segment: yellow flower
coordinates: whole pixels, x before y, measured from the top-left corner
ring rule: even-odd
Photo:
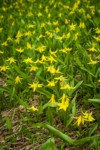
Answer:
[[[10,35],[7,39],[7,41],[12,41],[12,37],[11,39]]]
[[[51,54],[48,58],[48,62],[49,60],[52,64],[52,62],[57,62],[56,58],[55,60],[54,58]]]
[[[49,14],[48,12],[48,18],[52,17],[51,16],[50,12]]]
[[[46,37],[45,36],[41,34],[40,36],[39,34],[39,39]]]
[[[11,69],[7,66],[0,66],[0,71],[5,71]]]
[[[88,13],[86,17],[89,19],[91,19],[90,13],[89,15]]]
[[[87,49],[92,52],[96,52],[97,51],[95,47],[96,46],[93,46],[90,48]]]
[[[73,87],[68,84],[64,84],[66,85],[61,85],[61,88],[59,89],[66,90],[64,89],[69,90],[73,89]]]
[[[49,38],[52,38],[53,37],[53,33],[50,33],[49,36]]]
[[[49,36],[51,32],[47,31],[45,33]]]
[[[95,33],[100,34],[100,29],[98,28],[96,28],[95,31]]]
[[[60,99],[63,101],[59,103],[57,103],[57,106],[59,106],[59,110],[62,109],[63,109],[65,112],[69,105],[69,99],[64,93],[63,95]]]
[[[45,8],[45,12],[48,13],[49,10],[47,5]]]
[[[4,46],[7,46],[8,45],[7,41],[4,42],[0,45]]]
[[[25,31],[24,36],[32,36],[32,34],[29,30],[28,32],[26,32]]]
[[[64,53],[70,52],[72,49],[73,48],[66,48],[59,50]]]
[[[17,52],[22,53],[24,52],[24,49],[18,48],[20,49],[16,49]]]
[[[42,15],[43,14],[39,12],[37,15],[39,16],[37,17],[41,17]]]
[[[95,37],[97,36],[93,36],[93,37],[97,42],[100,41],[100,36]]]
[[[92,112],[90,113],[89,113],[86,111],[81,113],[83,114],[77,117],[73,117],[77,120],[76,121],[75,123],[79,126],[82,122],[83,125],[85,122],[86,121],[91,122],[95,120],[92,116]]]
[[[39,68],[35,66],[31,66],[30,68],[30,72],[35,71]]]
[[[81,123],[84,124],[85,120],[83,116],[77,116],[79,117],[74,117],[76,120],[75,124],[77,124],[79,126]]]
[[[34,111],[38,111],[38,109],[36,107],[32,106],[32,107],[27,109]]]
[[[71,31],[74,31],[76,27],[76,24],[71,23],[73,24],[69,25]]]
[[[54,21],[53,24],[54,26],[58,26],[59,25],[58,21]]]
[[[82,14],[86,11],[82,8],[77,10],[79,11],[78,12],[81,14]]]
[[[65,19],[65,24],[68,24],[69,23],[68,19]]]
[[[33,62],[32,58],[31,58],[27,57],[29,58],[23,60],[23,62],[27,63],[25,64],[29,63],[33,63]]]
[[[87,121],[91,122],[95,120],[92,116],[92,112],[90,113],[89,114],[86,110],[85,112],[82,112],[83,116],[85,120],[86,121]]]
[[[93,65],[98,63],[100,61],[94,60],[95,61],[91,60],[88,64],[92,64]]]
[[[17,76],[14,81],[15,81],[15,84],[21,83],[21,78],[18,76]]]
[[[76,41],[79,35],[78,31],[77,33],[75,33],[74,38]]]
[[[0,54],[5,54],[3,53],[5,52],[0,50]]]
[[[56,34],[57,33],[61,31],[60,30],[57,26],[55,29]]]
[[[17,38],[16,37],[15,42],[19,44],[20,40],[21,39]]]
[[[77,8],[78,10],[79,3],[80,5],[80,0],[78,0],[75,4],[74,2],[73,10],[74,12]]]
[[[34,92],[35,91],[36,91],[37,88],[41,88],[43,84],[35,83],[34,82],[31,84],[29,84],[29,88],[32,88]]]
[[[49,66],[48,68],[47,66],[47,71],[48,71],[53,74],[58,73],[60,73],[58,69],[57,70],[53,67],[55,66]]]
[[[35,25],[31,24],[30,25],[29,23],[28,28],[34,28]]]
[[[57,16],[62,17],[62,13],[58,13],[60,14]]]
[[[18,39],[24,35],[19,31],[18,32],[16,36],[17,40]]]
[[[34,13],[30,12],[28,13],[28,17],[30,17],[34,15],[32,14]]]
[[[27,43],[27,49],[28,49],[32,50],[32,46],[28,41]]]
[[[41,63],[42,63],[46,61],[47,59],[48,58],[44,55],[42,55],[41,60],[38,61]]]
[[[63,101],[69,100],[66,94],[63,93],[63,95],[60,99]]]
[[[41,25],[41,28],[45,27],[45,23],[41,23],[40,27]]]
[[[41,54],[44,50],[45,52],[46,47],[47,46],[41,46],[37,48],[37,52],[38,50]]]
[[[51,86],[51,87],[55,86],[56,83],[53,79],[52,81],[48,81],[47,80],[48,84],[47,86]]]
[[[12,57],[11,57],[9,58],[8,58],[7,62],[8,60],[10,64],[15,63],[16,63],[16,60]]]
[[[63,81],[67,80],[65,76],[64,78],[62,75],[58,77],[55,77],[55,80]]]
[[[100,82],[100,79],[97,81]]]
[[[62,40],[63,38],[63,36],[57,36],[56,39],[58,40]]]
[[[71,35],[70,32],[66,34],[65,38],[68,39],[69,39]]]
[[[49,101],[50,104],[54,106],[56,103],[54,94],[52,94],[51,99]]]
[[[50,54],[56,57],[57,57],[56,52],[57,54],[57,50],[55,51],[51,51],[51,48],[50,50]]]
[[[85,23],[84,22],[80,22],[79,27],[79,28],[83,28],[84,30],[85,26]]]

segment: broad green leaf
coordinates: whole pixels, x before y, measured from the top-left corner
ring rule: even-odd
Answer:
[[[48,107],[56,107],[58,105],[53,105],[48,103],[44,105],[42,109],[46,109]]]
[[[20,70],[19,67],[18,68],[15,64],[14,66],[14,68],[21,76],[21,77],[25,78],[29,78],[29,76],[25,73]]]
[[[63,133],[57,129],[48,124],[45,124],[45,127],[52,133],[56,136],[57,136],[63,140],[69,143],[70,144],[74,144],[74,142],[72,138],[71,138],[67,135]]]
[[[94,103],[100,103],[100,99],[88,99],[89,102]]]
[[[74,87],[70,92],[69,90],[69,96],[71,96],[80,86],[83,82],[84,81],[79,81]]]
[[[51,138],[47,140],[39,149],[40,150],[57,150],[55,143],[54,138]]]
[[[29,108],[30,107],[27,102],[21,99],[17,96],[17,99],[21,105],[22,105],[26,108]]]
[[[7,88],[5,87],[0,86],[0,92],[8,91],[7,90]]]
[[[91,76],[96,77],[96,76],[87,69],[86,68],[82,66],[83,67],[79,67],[84,71],[85,71],[91,75]]]
[[[75,141],[75,145],[82,145],[86,143],[94,141],[94,139],[98,139],[97,140],[99,139],[100,141],[100,134],[97,134],[97,135],[86,137]]]
[[[38,89],[37,88],[37,92],[39,92],[39,93],[44,95],[48,98],[52,97],[51,96],[51,93],[48,91],[42,88]]]
[[[12,128],[12,124],[9,118],[10,117],[6,117],[6,124],[8,129],[11,130]]]

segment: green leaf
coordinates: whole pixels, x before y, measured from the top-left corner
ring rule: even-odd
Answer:
[[[15,64],[14,66],[14,68],[21,76],[21,77],[25,78],[29,78],[29,76],[25,73],[20,70],[19,67],[18,68]]]
[[[83,67],[79,67],[84,71],[85,71],[91,75],[91,76],[96,77],[96,76],[89,71],[89,70],[82,66]]]
[[[51,103],[47,103],[43,105],[45,106],[42,107],[42,109],[46,109],[48,107],[57,107],[56,103],[55,105],[49,104]]]
[[[100,99],[88,99],[89,102],[94,103],[100,103]]]
[[[75,117],[76,111],[76,101],[77,93],[76,93],[71,103],[72,110],[72,114],[66,125],[67,128],[71,123],[73,119],[74,115]]]
[[[12,125],[10,120],[9,117],[6,117],[6,124],[8,129],[11,130],[12,129]]]
[[[39,93],[44,95],[48,98],[52,97],[51,96],[51,93],[48,91],[44,89],[40,89],[42,88],[38,89],[37,88],[37,92],[39,92]]]
[[[0,92],[8,91],[7,90],[7,88],[5,87],[0,86]]]
[[[43,68],[42,67],[40,68],[39,69],[36,73],[36,77],[39,76],[40,76],[41,72],[42,74]]]
[[[84,81],[79,81],[70,92],[69,95],[70,96],[76,91],[83,82]]]
[[[29,108],[30,107],[26,101],[24,101],[17,96],[17,98],[20,104],[24,106],[25,108]]]
[[[54,138],[51,138],[47,140],[39,149],[40,150],[57,150],[55,143]]]
[[[94,139],[98,139],[96,140],[100,139],[100,134],[92,136],[91,136],[80,139],[75,141],[75,145],[80,145],[90,142],[94,141]]]
[[[65,64],[61,59],[57,58],[58,63],[59,61],[64,67],[65,65]]]
[[[93,128],[91,128],[89,132],[89,136],[91,136],[98,127],[98,123],[96,123]]]
[[[68,143],[73,145],[74,143],[73,139],[71,138],[67,135],[63,133],[57,129],[48,124],[45,124],[45,128],[46,128],[55,135],[62,139],[63,140],[67,142],[68,142]]]

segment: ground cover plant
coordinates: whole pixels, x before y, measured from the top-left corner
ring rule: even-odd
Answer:
[[[18,1],[1,0],[0,3],[0,113],[1,111],[0,120],[0,146],[2,150],[14,149],[17,150],[27,149],[40,150],[67,150],[65,149],[73,150],[84,149],[88,150],[92,149],[96,150],[100,150],[100,44],[100,2],[97,0],[50,0],[52,1],[44,0],[16,0]]]

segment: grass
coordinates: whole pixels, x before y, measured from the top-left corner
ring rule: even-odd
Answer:
[[[100,23],[99,19],[100,13],[99,6],[100,8],[100,2],[93,0],[79,0],[69,1],[61,0],[56,1],[54,0],[48,1],[24,0],[10,1],[6,0],[1,2],[0,9],[0,36],[1,34],[0,43],[0,105],[1,119],[0,123],[1,133],[0,132],[1,149],[7,150],[10,149],[18,149],[22,150],[26,149],[41,150],[62,150],[66,149],[73,150],[83,149],[90,150],[90,149],[99,150],[100,148],[100,106],[100,48],[99,44],[100,40]]]

